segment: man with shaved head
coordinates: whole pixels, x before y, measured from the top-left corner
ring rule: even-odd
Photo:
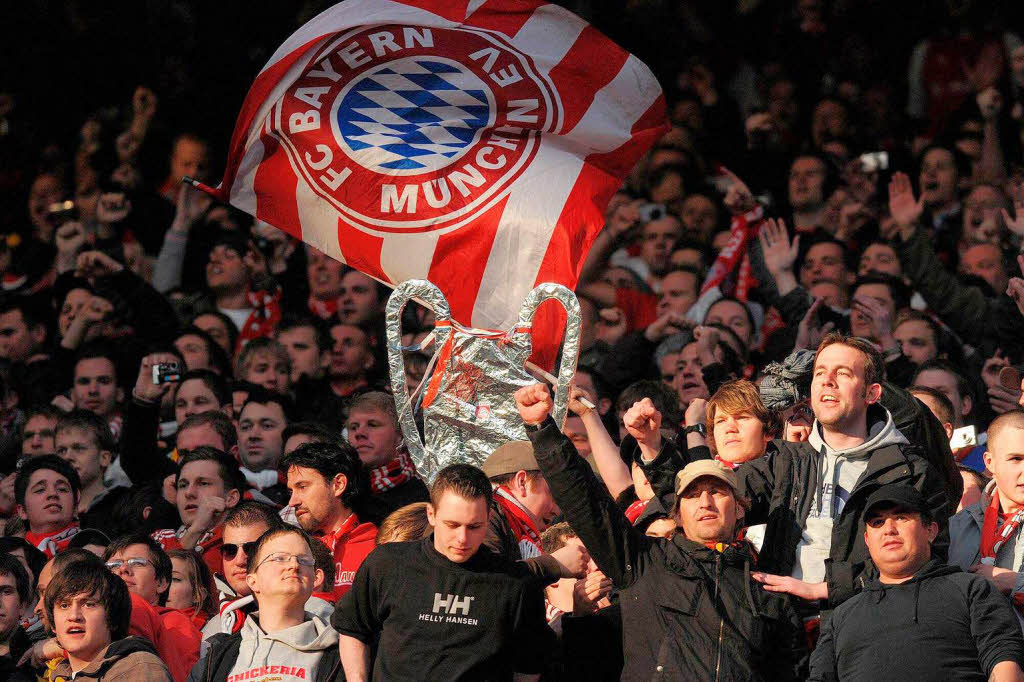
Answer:
[[[1021,538],[1021,527],[1024,523],[1024,410],[1014,410],[998,416],[989,426],[987,448],[984,457],[985,466],[993,475],[996,485],[990,497],[984,495],[978,503],[964,509],[950,519],[950,563],[984,576],[1001,592],[1008,597],[1016,608],[1020,619],[1024,610],[1024,572],[1020,572],[1024,556],[1024,542]]]

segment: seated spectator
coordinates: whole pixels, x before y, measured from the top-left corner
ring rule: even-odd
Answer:
[[[171,576],[167,599],[165,604],[169,608],[177,610],[189,617],[193,625],[200,631],[210,618],[218,613],[218,604],[215,585],[210,570],[194,551],[177,549],[167,553],[171,562]]]
[[[400,431],[393,396],[380,392],[368,392],[353,398],[349,406],[347,421],[347,436],[367,470],[370,483],[370,493],[383,502],[389,512],[414,502],[425,501],[428,497],[427,487],[417,474]]]
[[[525,566],[499,557],[484,547],[491,499],[491,484],[479,469],[462,463],[442,468],[433,481],[427,515],[434,533],[420,542],[387,543],[371,553],[357,572],[352,589],[341,598],[331,622],[340,635],[340,652],[346,680],[366,680],[390,678],[433,679],[440,676],[456,679],[475,676],[508,677],[514,672],[539,673],[554,645],[553,634],[545,625],[543,599]],[[371,662],[370,651],[376,641],[376,660]],[[408,623],[419,624],[410,631]]]
[[[61,662],[54,671],[54,678],[89,677],[112,680],[144,679],[150,681],[173,682],[167,667],[158,657],[152,645],[144,639],[128,635],[132,607],[129,592],[124,583],[99,565],[89,562],[76,562],[54,575],[47,588],[45,596],[46,612],[57,639],[67,653],[67,660]]]
[[[242,465],[240,470],[248,484],[260,492],[276,504],[285,505],[288,495],[284,477],[277,471],[283,450],[282,433],[290,421],[293,410],[292,403],[286,396],[263,390],[254,390],[249,395],[238,416],[239,454]]]
[[[244,481],[234,460],[222,451],[205,445],[186,452],[180,459],[175,483],[177,507],[182,523],[178,529],[165,529],[154,532],[152,536],[166,550],[181,548],[194,550],[201,554],[208,567],[215,573],[220,571],[220,546],[222,542],[223,520],[228,511],[241,500]]]
[[[0,676],[13,682],[21,682],[35,679],[30,670],[18,666],[21,657],[31,644],[25,630],[21,626],[23,616],[30,612],[33,601],[33,587],[29,574],[20,561],[10,554],[0,555]]]
[[[377,529],[372,523],[362,522],[354,510],[355,503],[365,494],[365,476],[359,456],[351,445],[345,444],[341,446],[328,443],[307,443],[285,456],[279,465],[287,477],[287,485],[291,494],[289,505],[294,508],[298,524],[307,532],[320,539],[334,555],[334,585],[326,592],[331,592],[335,601],[350,589],[356,571],[367,555],[374,548]]]
[[[290,359],[291,373],[290,380],[292,385],[296,385],[305,377],[309,379],[321,379],[330,359],[331,340],[326,330],[323,322],[311,316],[290,316],[286,315],[278,326],[277,340],[286,350]]]
[[[291,360],[289,354],[281,344],[270,338],[252,339],[238,354],[235,369],[235,378],[261,386],[271,392],[286,393],[291,389]]]
[[[928,502],[918,490],[904,484],[884,485],[870,495],[863,510],[864,538],[878,573],[860,593],[838,607],[824,628],[811,660],[811,680],[869,680],[906,678],[976,680],[1020,679],[1024,673],[1024,639],[1007,602],[989,582],[980,576],[964,573],[932,556],[932,545],[940,530],[930,514]]]
[[[206,655],[193,670],[191,678],[199,680],[224,680],[246,679],[270,668],[287,669],[290,676],[306,680],[335,679],[341,671],[338,655],[338,634],[324,621],[316,616],[308,617],[304,608],[313,591],[318,572],[308,537],[302,530],[291,528],[279,528],[264,533],[257,542],[253,554],[249,556],[247,581],[259,606],[259,611],[246,620],[240,632],[214,638]]]
[[[124,397],[123,390],[119,387],[116,366],[116,357],[112,351],[101,345],[84,347],[78,355],[74,368],[71,400],[75,408],[90,411],[108,420],[112,432],[116,439],[120,436],[122,419],[119,406]]]
[[[950,563],[987,578],[998,592],[1006,596],[1020,613],[1024,614],[1024,545],[1019,536],[1020,526],[1024,518],[1024,492],[1021,488],[1022,462],[1021,445],[1024,434],[1024,411],[1016,410],[999,415],[989,426],[987,447],[984,457],[985,468],[992,473],[995,485],[990,495],[984,495],[980,500],[956,514],[950,521]]]
[[[19,469],[15,484],[15,496],[19,516],[26,524],[25,540],[42,551],[50,558],[66,547],[71,538],[79,531],[79,523],[75,520],[81,489],[81,484],[77,473],[72,466],[55,455],[42,455],[29,460]]]

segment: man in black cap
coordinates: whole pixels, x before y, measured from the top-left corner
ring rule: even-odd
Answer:
[[[811,680],[945,679],[968,680],[1024,680],[1024,642],[1012,608],[987,580],[931,558],[931,546],[940,530],[930,513],[926,500],[918,490],[906,484],[883,485],[869,496],[862,516],[865,542],[878,575],[859,593],[839,606],[822,630],[821,637],[811,659]]]

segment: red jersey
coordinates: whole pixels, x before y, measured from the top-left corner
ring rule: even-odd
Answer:
[[[345,521],[335,532],[316,535],[333,553],[335,562],[335,576],[334,587],[331,597],[335,602],[350,589],[357,569],[375,546],[377,527],[371,523],[361,523],[354,512]]]

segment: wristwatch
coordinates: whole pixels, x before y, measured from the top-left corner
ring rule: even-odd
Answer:
[[[683,431],[684,436],[693,433],[697,433],[702,437],[706,438],[707,434],[706,426],[702,423],[698,423],[698,424],[690,426],[686,426]]]

